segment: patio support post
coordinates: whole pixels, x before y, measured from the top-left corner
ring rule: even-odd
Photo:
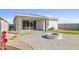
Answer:
[[[45,20],[45,32],[46,30],[46,18]]]

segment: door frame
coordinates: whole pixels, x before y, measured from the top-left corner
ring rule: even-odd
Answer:
[[[22,30],[35,30],[36,28],[36,20],[27,20],[23,20],[23,22],[26,21],[26,24],[27,22],[28,21],[30,23],[27,24],[26,25],[25,27],[24,24],[23,25],[22,23],[23,27],[27,28]],[[27,26],[28,25],[28,28]]]

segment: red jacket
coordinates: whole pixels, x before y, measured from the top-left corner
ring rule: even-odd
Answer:
[[[5,43],[7,42],[6,33],[7,32],[3,31],[1,36],[1,40],[4,44]]]

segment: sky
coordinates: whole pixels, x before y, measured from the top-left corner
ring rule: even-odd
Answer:
[[[10,23],[13,23],[13,20],[16,14],[33,14],[42,15],[50,17],[54,17],[59,19],[58,22],[59,23],[79,23],[79,9],[0,9],[0,17],[2,17]]]

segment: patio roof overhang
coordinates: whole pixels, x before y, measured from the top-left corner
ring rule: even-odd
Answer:
[[[54,21],[58,21],[58,18],[55,18],[44,16],[32,14],[16,14],[16,16],[15,16],[13,21],[16,21],[14,20],[18,17],[26,17],[39,19],[50,20]]]

